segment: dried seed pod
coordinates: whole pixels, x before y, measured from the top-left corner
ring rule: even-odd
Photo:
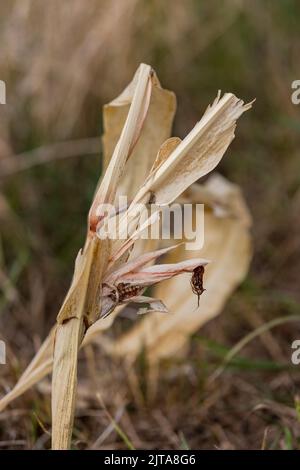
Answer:
[[[128,283],[124,283],[122,282],[117,285],[117,289],[119,296],[119,302],[121,302],[127,300],[140,294],[144,289],[144,287],[132,285]]]
[[[205,290],[203,287],[204,266],[198,266],[193,270],[193,274],[191,280],[191,284],[192,292],[198,296],[198,308],[199,306],[200,297]]]

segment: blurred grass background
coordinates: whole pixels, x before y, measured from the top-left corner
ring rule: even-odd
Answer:
[[[0,136],[0,336],[8,344],[8,364],[0,369],[1,394],[13,385],[53,323],[70,281],[74,258],[84,239],[86,215],[101,169],[101,111],[103,104],[114,98],[131,79],[140,62],[151,63],[163,85],[176,93],[179,102],[173,134],[183,137],[197,121],[218,90],[231,91],[246,101],[256,98],[254,108],[239,124],[236,138],[218,170],[242,188],[253,215],[254,258],[249,276],[227,305],[222,315],[202,329],[191,341],[189,354],[163,366],[156,402],[138,401],[127,379],[125,365],[112,363],[101,352],[91,348],[85,353],[97,370],[96,387],[111,398],[104,403],[136,448],[298,448],[300,441],[298,389],[300,383],[299,368],[290,365],[291,341],[300,338],[299,323],[287,323],[260,336],[245,348],[213,386],[206,380],[234,344],[250,332],[276,317],[299,313],[300,217],[300,165],[299,152],[300,108],[291,103],[291,82],[300,78],[299,52],[300,48],[299,23],[300,5],[297,0],[274,1],[242,0],[211,1],[189,0],[82,0],[64,1],[14,0],[0,4],[0,77],[7,85],[7,105],[1,105]],[[0,448],[48,448],[50,419],[49,396],[40,390],[30,391],[0,416]],[[75,448],[127,448],[129,443],[114,430],[106,412],[91,390],[91,378],[84,372],[81,381],[81,403],[75,425]],[[146,394],[144,376],[146,366],[142,358],[137,367],[142,396]]]

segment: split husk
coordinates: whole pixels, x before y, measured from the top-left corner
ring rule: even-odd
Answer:
[[[168,306],[170,314],[166,316],[155,314],[146,317],[122,336],[116,338],[114,342],[105,345],[106,349],[113,355],[117,355],[125,358],[130,362],[134,361],[141,351],[145,351],[150,364],[158,363],[161,359],[171,357],[185,346],[189,338],[202,326],[220,313],[226,301],[234,289],[246,276],[252,256],[251,235],[250,236],[251,219],[242,195],[238,187],[215,173],[203,186],[196,184],[184,194],[185,200],[196,202],[205,202],[206,206],[205,217],[205,240],[204,247],[200,250],[199,255],[212,261],[205,270],[205,286],[206,290],[201,297],[199,309],[194,295],[187,290],[186,283],[175,277],[159,285],[154,288],[153,296],[162,299]],[[165,258],[165,263],[171,263],[183,257],[195,256],[194,252],[185,250],[183,244],[175,250],[168,253]]]

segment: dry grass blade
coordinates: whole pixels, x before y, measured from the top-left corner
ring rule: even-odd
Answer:
[[[2,159],[0,165],[0,178],[14,175],[19,172],[31,169],[36,166],[48,163],[56,160],[77,157],[83,155],[94,155],[98,154],[101,145],[101,141],[99,137],[82,139],[58,143],[47,146],[39,147],[31,151],[16,155],[17,156]]]
[[[227,364],[249,343],[258,336],[271,329],[282,324],[290,322],[300,322],[300,315],[289,315],[277,318],[276,318],[264,324],[252,331],[235,344],[228,352],[225,357],[223,363],[211,376],[209,380],[210,383],[217,379],[221,375],[225,369]]]
[[[20,396],[37,383],[41,381],[45,376],[52,372],[53,364],[53,350],[55,329],[53,329],[46,339],[34,358],[28,366],[12,390],[0,400],[0,412],[4,410],[11,402]],[[88,329],[81,346],[82,347],[92,342],[101,335],[102,332],[111,327],[112,324],[115,318],[123,307],[117,307],[111,315],[103,319],[97,321]]]

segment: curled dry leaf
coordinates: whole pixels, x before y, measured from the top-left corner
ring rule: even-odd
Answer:
[[[135,202],[144,201],[146,195],[155,194],[155,204],[162,205],[171,203],[193,183],[213,170],[218,164],[234,137],[234,133],[236,126],[236,120],[247,110],[251,108],[251,103],[244,105],[243,101],[238,99],[232,93],[226,93],[220,100],[220,92],[215,101],[206,111],[203,117],[195,126],[189,134],[174,149],[171,153],[149,176],[147,180],[135,198]]]
[[[193,272],[193,279],[197,270],[201,268],[204,272],[204,267],[210,261],[199,258],[195,258],[171,264],[164,264],[145,266],[154,259],[177,247],[170,247],[143,255],[126,264],[106,277],[103,282],[101,306],[102,304],[101,317],[104,317],[111,313],[116,306],[122,303],[137,302],[141,302],[142,294],[146,288],[163,281],[183,273],[189,273]],[[158,298],[153,300],[159,302]],[[152,303],[152,311],[153,309],[153,301]]]
[[[152,81],[153,87],[147,115],[139,138],[126,165],[126,169],[117,191],[119,195],[126,195],[130,201],[135,196],[141,185],[148,175],[161,145],[169,138],[176,109],[176,98],[174,93],[168,90],[162,89],[154,70],[152,73]],[[107,168],[110,162],[116,146],[121,134],[134,94],[138,72],[137,71],[133,80],[119,97],[104,106],[103,112],[104,128],[103,142],[104,152],[104,167]]]
[[[200,254],[212,261],[206,268],[204,278],[205,291],[201,297],[199,309],[194,295],[190,293],[182,279],[173,278],[155,287],[153,295],[167,303],[170,314],[162,317],[155,314],[145,318],[122,336],[117,337],[114,342],[108,345],[110,353],[126,358],[130,361],[134,360],[141,351],[146,351],[150,363],[155,363],[163,358],[171,357],[185,345],[192,334],[196,332],[200,327],[220,313],[227,299],[239,283],[243,280],[247,273],[252,254],[250,230],[250,216],[239,188],[219,175],[214,175],[202,186],[196,184],[193,188],[193,194],[196,202],[202,202],[202,194],[206,194],[205,231],[205,242]],[[166,261],[171,263],[181,256],[195,256],[192,251],[187,252],[182,245],[166,255]],[[219,200],[223,209],[221,217],[216,209]]]

